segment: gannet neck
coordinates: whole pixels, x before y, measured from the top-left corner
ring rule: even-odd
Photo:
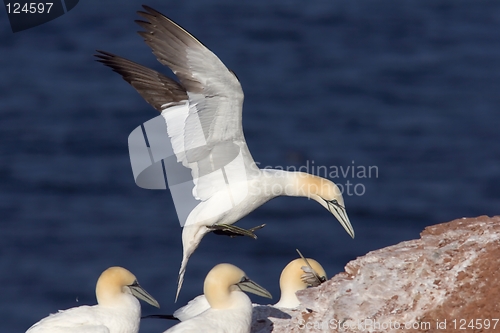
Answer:
[[[276,307],[291,308],[295,308],[301,304],[296,295],[297,291],[305,289],[310,286],[309,284],[304,281],[303,276],[306,272],[302,268],[308,265],[301,257],[290,262],[283,270],[280,277],[280,283],[281,297],[279,302],[275,304]],[[312,269],[321,277],[326,277],[326,273],[321,265],[315,260],[307,257],[307,260]]]
[[[121,296],[124,292],[124,287],[131,285],[136,281],[136,277],[129,271],[124,268],[120,267],[110,267],[101,274],[98,280],[96,287],[96,295],[97,301],[99,305],[108,306],[108,305],[112,306],[120,302]]]
[[[245,273],[240,269],[233,265],[224,263],[217,265],[208,273],[204,283],[204,294],[212,309],[227,309],[233,307],[235,302],[239,297],[232,297],[232,293],[241,293],[241,290],[234,286],[245,277]]]
[[[290,177],[294,185],[295,185],[296,195],[303,196],[313,199],[321,198],[328,201],[335,200],[341,200],[341,204],[343,205],[342,195],[339,189],[336,184],[329,180],[324,178],[302,172],[293,172]]]
[[[309,198],[316,201],[333,214],[352,238],[354,238],[354,231],[347,215],[341,191],[335,183],[327,179],[302,172],[294,172],[282,170],[268,169],[263,169],[260,177],[261,181],[260,184],[263,188],[263,190],[270,198],[283,195],[290,196],[300,196]]]
[[[307,197],[313,199],[321,197],[328,201],[340,198],[342,198],[342,194],[336,184],[329,180],[308,173],[282,170],[272,169],[263,169],[262,172],[263,185],[267,187],[277,196],[282,195]]]

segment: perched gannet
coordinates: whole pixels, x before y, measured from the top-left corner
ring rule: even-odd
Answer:
[[[242,270],[231,264],[223,263],[215,266],[207,275],[204,284],[204,295],[199,296],[192,300],[185,307],[181,308],[174,313],[175,317],[184,320],[164,333],[189,332],[200,332],[213,333],[217,332],[244,333],[250,333],[252,314],[252,304],[249,298],[243,291],[249,292],[261,296],[271,298],[271,294],[266,290],[248,278]],[[197,304],[201,298],[204,309],[202,312]],[[208,309],[203,305],[208,303]]]
[[[139,329],[140,316],[141,312],[140,305],[136,297],[156,307],[159,307],[159,303],[139,285],[134,275],[126,269],[119,267],[111,267],[104,271],[99,278],[96,287],[96,294],[98,305],[90,306],[82,306],[60,311],[41,320],[28,329],[25,333],[137,333]]]
[[[296,292],[310,287],[316,287],[327,280],[327,276],[322,266],[316,260],[309,258],[304,258],[298,249],[297,251],[301,257],[290,262],[283,270],[280,276],[280,288],[281,294],[280,301],[274,305],[274,307],[287,308],[291,309],[299,306],[300,302],[296,296]],[[172,315],[150,315],[143,318],[154,318],[185,321],[196,316],[210,308],[208,301],[204,295],[200,295],[191,301],[185,306],[179,309]]]
[[[242,115],[243,93],[240,83],[234,73],[226,68],[219,58],[188,32],[162,14],[147,6],[143,6],[146,11],[137,13],[147,21],[136,21],[145,31],[138,32],[150,47],[160,63],[169,67],[179,79],[179,83],[155,71],[110,53],[99,51],[99,61],[110,67],[134,87],[145,100],[161,113],[165,120],[172,147],[178,162],[191,171],[192,182],[187,191],[196,201],[182,225],[183,258],[180,268],[176,300],[179,294],[188,260],[199,244],[204,235],[211,231],[233,235],[246,235],[256,238],[254,232],[258,227],[247,230],[238,227],[233,224],[269,200],[278,196],[303,196],[317,201],[335,216],[350,236],[354,238],[354,232],[346,212],[342,195],[337,185],[329,180],[305,173],[258,168],[251,155],[244,138],[242,127]],[[165,162],[165,168],[169,176],[169,163]],[[173,191],[169,179],[169,188]],[[177,185],[174,191],[180,191]]]
[[[278,303],[274,305],[275,307],[286,308],[295,308],[301,304],[296,295],[296,292],[307,288],[308,287],[315,287],[326,281],[327,278],[326,273],[323,268],[316,260],[309,258],[305,258],[301,257],[290,262],[283,270],[280,277],[280,283],[281,297]]]

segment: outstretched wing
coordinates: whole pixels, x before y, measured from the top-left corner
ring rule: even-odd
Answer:
[[[179,79],[189,96],[189,114],[186,120],[184,132],[184,137],[190,139],[185,142],[189,162],[198,161],[210,153],[214,147],[222,142],[244,140],[242,128],[242,113],[243,93],[240,83],[234,74],[221,62],[219,58],[188,32],[162,14],[147,6],[143,6],[146,11],[137,13],[148,21],[136,21],[145,31],[138,32],[152,50],[159,62],[169,67]],[[189,150],[204,147],[193,151]]]
[[[108,52],[98,50],[96,56],[100,62],[109,67],[122,76],[124,80],[131,84],[142,97],[157,110],[161,112],[169,106],[179,105],[189,100],[187,94],[184,88],[177,82],[169,78],[158,72],[121,57]]]
[[[139,32],[161,63],[169,67],[179,79],[189,98],[188,109],[183,109],[184,127],[171,126],[171,117],[179,120],[180,116],[168,110],[161,111],[169,126],[169,136],[172,130],[172,144],[177,157],[182,159],[183,164],[191,168],[196,187],[193,193],[200,200],[206,200],[218,191],[225,191],[234,183],[246,180],[250,173],[258,169],[255,164],[247,148],[242,129],[242,114],[243,92],[240,84],[234,73],[227,69],[220,59],[188,32],[162,14],[147,6],[142,7],[147,11],[137,13],[148,21],[136,21],[145,31]]]
[[[190,168],[194,184],[193,195],[196,199],[205,201],[218,191],[227,191],[229,183],[247,179],[248,173],[258,169],[249,152],[244,139],[241,122],[243,95],[240,83],[234,74],[209,50],[189,33],[160,13],[144,5],[146,12],[138,12],[146,21],[136,22],[147,31],[139,32],[161,63],[168,66],[180,80],[180,84],[173,80],[157,72],[120,57],[101,51],[98,56],[100,61],[120,74],[154,107],[161,112],[167,124],[168,132],[177,161]]]

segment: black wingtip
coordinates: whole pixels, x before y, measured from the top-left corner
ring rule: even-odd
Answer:
[[[151,7],[147,5],[142,4],[144,5],[142,5],[143,9],[144,9],[151,14],[155,15],[157,14],[163,16],[164,16],[164,15]]]
[[[96,57],[95,61],[99,62],[109,67],[115,72],[121,75],[125,81],[130,82],[127,78],[127,72],[124,72],[121,66],[120,67],[118,63],[116,63],[116,59],[119,59],[120,57],[114,54],[105,51],[99,50],[95,51],[99,53],[94,54],[94,57]]]
[[[105,51],[100,50],[96,50],[97,53],[93,54],[94,57],[99,58],[95,60],[97,61],[101,61],[105,59],[108,59],[114,56],[114,55]]]
[[[145,11],[137,11],[137,14],[142,17],[146,17],[145,18],[152,16],[155,17],[160,16],[164,16],[164,15],[152,8],[146,5],[142,5],[142,6]]]

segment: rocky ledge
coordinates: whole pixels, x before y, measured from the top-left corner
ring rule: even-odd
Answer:
[[[477,218],[466,218],[428,227],[421,234],[421,239],[407,241],[375,251],[348,263],[345,270],[320,286],[297,292],[302,305],[296,310],[282,311],[266,306],[255,307],[252,332],[418,332],[500,332],[500,216],[492,217],[482,216]]]

